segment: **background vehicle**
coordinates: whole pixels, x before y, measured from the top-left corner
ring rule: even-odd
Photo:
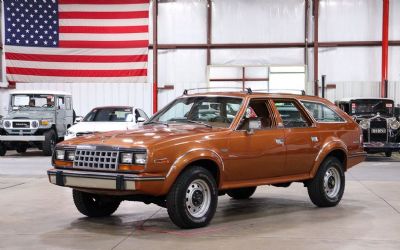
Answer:
[[[359,124],[363,131],[364,150],[369,153],[373,153],[384,152],[387,157],[391,156],[393,152],[400,152],[400,123],[395,116],[395,108],[393,100],[385,98],[348,98],[335,102],[339,107],[354,118]]]
[[[74,117],[72,98],[71,94],[65,92],[55,91],[28,91],[13,91],[10,95],[10,101],[7,115],[0,120],[0,155],[3,156],[8,149],[15,149],[20,153],[24,153],[30,147],[36,147],[42,150],[44,154],[50,156],[56,143],[63,140],[66,129],[73,125]]]
[[[328,101],[317,97],[282,94],[249,93],[233,93],[229,92],[186,95],[178,98],[152,117],[141,127],[126,131],[114,131],[66,141],[58,144],[53,157],[53,169],[48,170],[49,181],[54,184],[73,188],[73,197],[76,207],[82,214],[93,217],[108,216],[115,212],[121,201],[126,200],[157,204],[166,207],[171,220],[181,228],[192,228],[206,226],[213,217],[217,207],[218,195],[227,194],[234,199],[247,199],[255,192],[257,186],[266,185],[288,186],[293,182],[302,182],[307,188],[311,200],[317,207],[335,207],[340,201],[344,192],[345,182],[345,171],[364,160],[365,156],[360,139],[360,128],[352,118]],[[208,110],[205,117],[203,110]]]
[[[96,132],[102,132],[116,130],[125,130],[134,128],[137,125],[147,120],[148,118],[147,114],[142,110],[138,108],[125,106],[109,106],[105,107],[98,107],[93,109],[79,122],[68,129],[65,136],[65,141],[76,137],[95,133]]]

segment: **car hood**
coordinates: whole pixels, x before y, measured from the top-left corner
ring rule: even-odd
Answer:
[[[54,114],[54,110],[42,111],[36,110],[32,110],[30,111],[12,111],[2,118],[5,119],[21,119],[34,120],[49,119],[53,118],[52,114]]]
[[[61,143],[58,145],[67,146],[73,146],[81,144],[86,145],[100,145],[125,148],[138,147],[150,147],[162,143],[167,143],[173,140],[183,139],[185,141],[189,141],[191,136],[194,139],[199,139],[203,138],[209,134],[215,134],[215,132],[229,130],[226,128],[210,128],[199,125],[172,125],[168,126],[162,125],[144,125],[144,126],[124,131],[114,131],[102,133],[97,133],[90,135],[79,137]]]
[[[103,132],[117,130],[127,130],[127,129],[132,127],[133,124],[128,122],[81,122],[74,125],[68,129],[69,131],[74,133],[85,132]]]

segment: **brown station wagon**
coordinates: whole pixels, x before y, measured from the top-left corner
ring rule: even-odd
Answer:
[[[337,205],[343,196],[345,185],[345,171],[364,160],[365,156],[362,146],[362,135],[358,124],[344,112],[325,99],[302,95],[253,93],[250,89],[246,92],[220,92],[188,95],[187,91],[148,120],[142,127],[131,130],[100,133],[74,139],[58,144],[53,155],[53,169],[48,170],[49,181],[54,184],[73,188],[73,199],[77,208],[82,214],[92,217],[108,216],[115,212],[122,201],[126,200],[153,203],[167,208],[171,220],[180,228],[192,228],[206,226],[214,216],[217,206],[218,196],[227,194],[234,199],[248,199],[255,191],[257,186],[268,185],[287,187],[293,182],[302,182],[307,188],[311,201],[318,207],[331,207]]]

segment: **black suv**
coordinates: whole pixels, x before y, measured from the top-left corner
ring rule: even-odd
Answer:
[[[395,106],[393,100],[385,98],[348,98],[336,101],[336,105],[354,118],[359,124],[363,131],[364,149],[367,153],[373,153],[384,152],[387,157],[391,157],[393,151],[400,152],[400,125],[399,118],[395,116]]]

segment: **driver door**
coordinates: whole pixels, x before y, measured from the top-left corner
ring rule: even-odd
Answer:
[[[65,98],[62,96],[57,96],[56,99],[56,125],[58,137],[64,137],[66,130],[66,113]]]
[[[237,129],[230,135],[229,142],[229,156],[227,161],[226,174],[228,181],[253,180],[275,177],[283,175],[283,173],[286,157],[286,148],[283,142],[284,136],[284,130],[281,128],[277,128],[271,107],[271,102],[267,99],[252,99],[249,103],[246,114],[243,118],[241,123]],[[261,125],[260,129],[256,130],[251,134],[247,131],[250,119],[259,119]]]

